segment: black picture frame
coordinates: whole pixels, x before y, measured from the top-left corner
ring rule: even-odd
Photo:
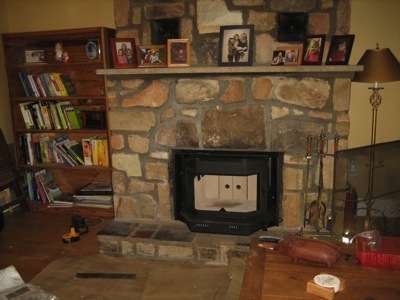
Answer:
[[[152,20],[151,23],[151,41],[153,45],[158,45],[167,44],[167,40],[170,39],[179,39],[180,35],[179,30],[179,19],[161,19],[159,20]]]
[[[330,46],[325,64],[328,65],[347,65],[349,61],[355,37],[353,33],[352,35],[336,35],[332,37]]]
[[[302,42],[306,36],[307,30],[307,13],[303,12],[286,13],[280,12],[277,17],[278,21],[278,31],[277,42]]]
[[[321,65],[323,56],[325,43],[326,35],[308,35],[304,40],[303,44],[303,48],[302,65]]]
[[[219,66],[251,66],[253,62],[254,29],[254,25],[242,25],[238,26],[232,25],[234,26],[221,26],[220,29],[219,50],[218,63]],[[241,36],[243,40],[240,40]]]

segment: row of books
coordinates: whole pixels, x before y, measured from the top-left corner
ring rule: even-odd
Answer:
[[[107,182],[94,182],[86,185],[81,188],[77,189],[72,197],[64,197],[57,199],[52,203],[50,203],[48,207],[61,207],[82,206],[91,207],[106,208],[110,208],[113,206],[112,197],[112,192],[111,183]]]
[[[82,112],[79,108],[72,106],[69,101],[64,101],[60,102],[54,101],[41,101],[37,102],[27,102],[19,104],[25,125],[27,129],[41,129],[46,130],[65,129],[79,129],[83,128],[82,116]]]
[[[104,183],[96,182],[88,184],[77,190],[73,196],[63,194],[51,172],[46,169],[35,169],[37,170],[30,169],[24,175],[24,179],[28,194],[28,195],[32,202],[49,204],[48,207],[61,207],[84,206],[107,208],[112,207],[112,196],[111,183]],[[81,189],[86,189],[86,191],[81,192]],[[98,186],[100,190],[97,189]]]
[[[23,72],[19,72],[18,74],[26,96],[29,97],[53,97],[74,96],[76,95],[76,91],[72,83],[68,74],[54,73],[30,74]]]
[[[83,139],[79,141],[69,139],[67,135],[62,135],[52,138],[48,135],[43,134],[21,133],[19,136],[19,154],[21,164],[28,165],[47,163],[65,163],[72,166],[85,165],[90,165],[109,166],[108,151],[108,142],[106,138],[101,136],[97,136]]]
[[[27,188],[29,197],[33,202],[50,203],[54,202],[57,199],[62,198],[62,193],[55,180],[51,172],[50,172],[45,169],[40,169],[38,170],[29,170],[24,174],[24,178],[25,184]]]

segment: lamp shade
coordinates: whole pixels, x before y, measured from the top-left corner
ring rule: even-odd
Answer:
[[[389,48],[385,48],[381,49],[377,48],[378,49],[370,49],[365,52],[358,63],[358,65],[364,65],[364,70],[360,72],[356,72],[354,76],[353,81],[358,82],[373,83],[378,82],[383,82],[400,81],[400,63],[394,55]]]

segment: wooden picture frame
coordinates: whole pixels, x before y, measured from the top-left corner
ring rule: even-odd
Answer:
[[[25,50],[25,63],[28,64],[41,64],[46,63],[45,50],[37,49],[39,50]]]
[[[166,45],[138,45],[137,47],[138,67],[167,67],[167,50]]]
[[[137,67],[137,55],[135,43],[135,39],[131,38],[111,38],[110,43],[111,41],[111,46],[114,68],[133,68]]]
[[[350,56],[355,37],[354,33],[353,35],[336,35],[332,37],[330,46],[325,64],[328,65],[347,65],[349,61]]]
[[[253,61],[254,28],[254,25],[243,25],[239,26],[221,26],[220,29],[219,47],[218,66],[251,66]]]
[[[168,39],[167,42],[167,55],[168,59],[167,61],[168,67],[186,67],[190,66],[190,43],[188,39]]]
[[[323,56],[325,43],[326,35],[309,35],[304,39],[303,48],[302,65],[321,65]]]
[[[286,52],[285,53],[284,58],[283,65],[301,65],[302,56],[303,52],[303,48],[302,46],[288,45],[286,46],[282,46],[277,48],[277,50]]]

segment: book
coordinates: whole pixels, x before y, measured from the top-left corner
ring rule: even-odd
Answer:
[[[84,160],[84,165],[89,166],[93,165],[92,164],[91,144],[90,138],[83,138],[82,140],[82,144]]]
[[[32,97],[32,95],[30,89],[28,85],[29,84],[27,80],[26,74],[22,73],[24,72],[19,72],[18,75],[20,79],[26,97]]]
[[[48,202],[54,202],[54,200],[62,196],[62,192],[58,186],[56,181],[53,176],[51,172],[45,172],[43,173],[38,175],[39,179],[41,183]]]
[[[32,106],[31,107],[33,112],[33,118],[37,125],[37,129],[46,129],[46,125],[45,125],[43,117],[41,111],[41,107],[40,109],[39,103],[34,103],[30,105]]]
[[[71,166],[75,166],[78,165],[78,164],[72,156],[68,153],[66,148],[64,144],[69,142],[70,141],[68,137],[65,135],[61,135],[63,136],[59,136],[54,139],[55,140],[54,147],[59,153],[63,158],[63,160],[70,164]]]
[[[49,110],[47,106],[45,101],[41,101],[39,104],[41,112],[42,117],[44,122],[45,128],[46,129],[55,129],[52,127],[52,123],[50,119],[50,115]]]
[[[20,108],[23,118],[25,125],[27,129],[35,129],[35,124],[33,120],[31,112],[29,109],[29,105],[33,104],[31,103],[33,102],[29,102],[25,103],[21,103],[19,104]]]
[[[47,97],[47,94],[43,84],[42,81],[41,77],[39,75],[35,75],[33,76],[39,91],[40,97]]]
[[[107,140],[106,138],[102,138],[97,141],[98,145],[97,149],[98,155],[98,165],[103,166],[109,166],[108,149],[108,145]]]
[[[76,91],[75,88],[70,79],[70,76],[67,74],[62,74],[61,77],[62,82],[63,82],[67,92],[68,96],[74,96],[76,95]]]
[[[33,75],[32,74],[28,74],[27,76],[29,85],[30,85],[32,90],[33,90],[33,96],[36,97],[40,97],[40,94],[38,88],[37,88],[35,80]]]
[[[75,159],[79,164],[84,165],[84,160],[82,144],[74,140],[68,142],[66,142],[65,145],[69,152]]]
[[[112,195],[112,187],[110,182],[93,182],[87,184],[80,188],[75,191],[75,195]]]
[[[57,85],[60,92],[60,96],[68,96],[67,90],[66,89],[61,79],[61,74],[59,73],[52,73],[53,76],[55,80],[56,85]]]
[[[60,120],[56,106],[56,104],[52,102],[48,102],[49,106],[49,110],[51,119],[54,125],[54,129],[58,129],[56,130],[62,129],[61,121]]]
[[[44,192],[42,184],[39,178],[39,175],[46,173],[46,169],[42,169],[38,171],[35,171],[33,174],[33,175],[35,182],[36,188],[38,192],[39,198],[42,203],[46,203],[47,202],[47,198]]]
[[[65,118],[64,115],[63,109],[59,101],[55,105],[60,122],[62,130],[63,129],[68,129],[67,123]]]

